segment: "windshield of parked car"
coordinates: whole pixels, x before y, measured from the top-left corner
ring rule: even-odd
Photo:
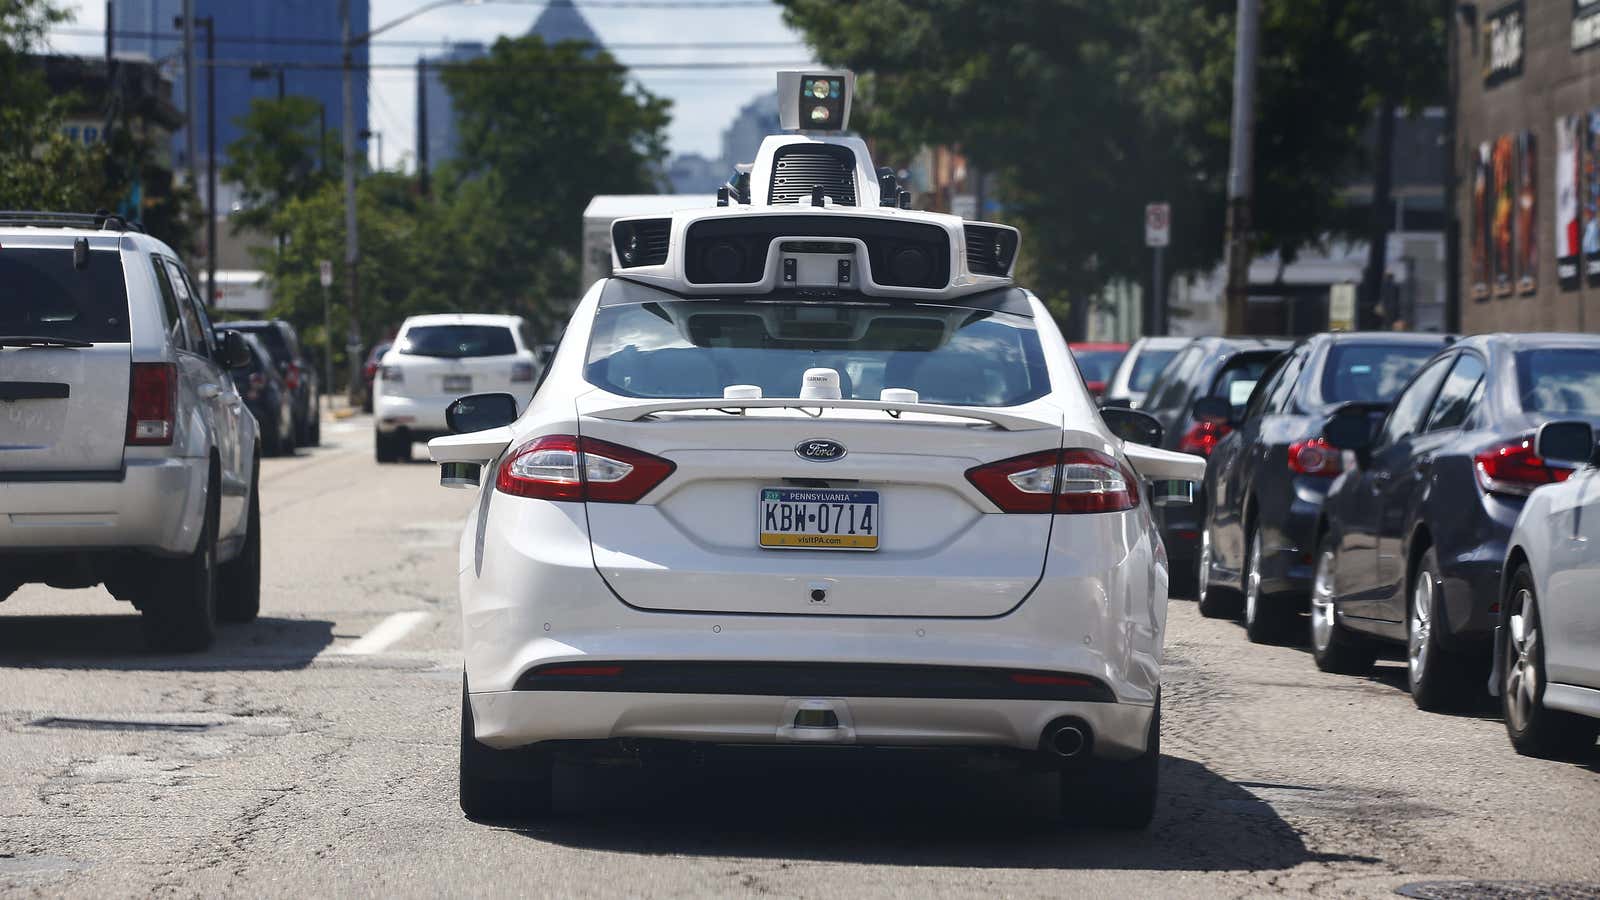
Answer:
[[[120,253],[90,250],[83,268],[76,268],[71,247],[51,248],[6,247],[0,250],[0,336],[41,337],[90,342],[129,342],[128,303]]]
[[[1147,392],[1157,377],[1167,364],[1178,352],[1178,348],[1167,350],[1147,350],[1140,352],[1134,360],[1128,383],[1128,390],[1138,392]]]
[[[511,355],[516,352],[516,346],[509,328],[502,326],[453,324],[443,325],[412,326],[398,341],[397,348],[402,354],[446,358],[461,358]]]
[[[1117,350],[1089,350],[1073,349],[1072,354],[1085,381],[1104,383],[1110,380],[1125,351]]]
[[[1234,410],[1235,416],[1242,416],[1244,409],[1257,383],[1270,365],[1279,356],[1279,351],[1239,353],[1226,362],[1216,378],[1210,395],[1226,398]]]
[[[759,386],[764,397],[793,398],[799,394],[803,372],[813,367],[838,371],[842,398],[877,400],[885,387],[917,390],[920,402],[980,406],[1010,406],[1047,394],[1049,384],[1038,335],[1031,319],[1002,312],[921,304],[748,300],[688,300],[626,304],[599,309],[587,357],[586,380],[613,393],[644,398],[719,398],[732,385]]]
[[[1519,389],[1524,410],[1528,412],[1593,415],[1600,414],[1600,347],[1569,347],[1521,351],[1516,355]]]
[[[1439,344],[1408,345],[1391,343],[1373,344],[1341,344],[1330,348],[1323,370],[1321,392],[1324,401],[1330,403],[1359,402],[1389,402],[1421,366],[1439,350]]]

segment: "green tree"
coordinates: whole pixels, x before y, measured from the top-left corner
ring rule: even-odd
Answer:
[[[35,62],[28,56],[41,42],[48,27],[68,19],[68,14],[50,0],[0,0],[0,99],[0,209],[94,210],[115,193],[105,178],[106,149],[102,146],[86,146],[68,139],[60,129],[71,98],[52,96]]]
[[[223,179],[240,186],[244,209],[230,216],[234,232],[249,228],[262,228],[273,218],[274,210],[290,200],[307,198],[338,176],[339,149],[332,135],[324,136],[320,133],[318,101],[305,96],[288,96],[282,99],[253,99],[249,113],[234,120],[242,135],[227,147],[228,163],[222,170]]]

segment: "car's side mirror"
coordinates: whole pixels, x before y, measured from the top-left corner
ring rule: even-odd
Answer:
[[[1146,413],[1121,407],[1107,406],[1101,408],[1101,417],[1111,432],[1123,441],[1150,446],[1160,446],[1164,431],[1162,424],[1154,417]]]
[[[1337,449],[1355,452],[1358,463],[1365,465],[1370,451],[1373,446],[1376,414],[1380,410],[1371,404],[1349,403],[1336,409],[1323,426],[1322,438]]]
[[[1534,447],[1535,454],[1548,461],[1563,463],[1583,464],[1591,462],[1595,456],[1595,437],[1593,428],[1589,423],[1578,421],[1557,421],[1544,423],[1536,433]]]
[[[518,419],[518,405],[516,399],[508,393],[487,393],[463,396],[452,402],[446,409],[445,415],[447,427],[455,434],[466,434],[509,425]]]
[[[1221,425],[1233,425],[1234,413],[1234,408],[1227,398],[1213,395],[1199,398],[1194,403],[1192,409],[1192,417],[1197,422]]]
[[[237,332],[229,330],[224,332],[221,345],[221,362],[227,369],[236,369],[248,367],[252,361],[252,354],[243,337]]]

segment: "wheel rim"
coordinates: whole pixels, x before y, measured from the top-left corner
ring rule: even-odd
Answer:
[[[1253,624],[1256,620],[1260,595],[1261,574],[1260,570],[1261,540],[1259,530],[1252,533],[1247,563],[1246,590],[1246,621]]]
[[[1331,644],[1335,614],[1334,610],[1333,569],[1334,553],[1330,550],[1323,550],[1320,555],[1314,581],[1311,602],[1311,631],[1314,648],[1319,652],[1326,651]]]
[[[1211,565],[1211,542],[1209,527],[1202,529],[1200,553],[1197,577],[1197,601],[1203,603],[1206,599],[1208,589]]]
[[[1408,665],[1413,685],[1421,683],[1426,674],[1428,661],[1432,622],[1432,607],[1434,588],[1432,576],[1425,571],[1418,575],[1413,594],[1408,632]]]
[[[1509,652],[1507,656],[1507,671],[1504,688],[1508,719],[1516,732],[1524,731],[1533,718],[1539,688],[1537,660],[1540,649],[1537,621],[1532,594],[1528,588],[1520,588],[1514,598],[1513,614],[1509,618]]]

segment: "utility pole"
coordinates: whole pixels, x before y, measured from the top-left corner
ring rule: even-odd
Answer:
[[[1226,255],[1227,284],[1225,298],[1224,334],[1241,334],[1245,332],[1251,257],[1252,229],[1251,198],[1253,191],[1253,158],[1255,122],[1255,88],[1259,35],[1259,0],[1237,0],[1236,52],[1228,192]]]
[[[355,116],[352,85],[353,48],[350,18],[350,0],[340,0],[342,60],[342,112],[343,184],[345,199],[345,288],[348,316],[347,349],[349,376],[347,391],[351,405],[359,403],[361,338],[359,310],[358,269],[359,250],[357,225],[356,184]]]
[[[1458,214],[1459,189],[1457,169],[1458,151],[1457,122],[1459,95],[1459,26],[1457,0],[1443,0],[1447,42],[1447,85],[1444,130],[1444,156],[1445,274],[1445,301],[1443,331],[1456,334],[1460,329],[1460,222]],[[1578,306],[1581,316],[1583,307],[1581,302]]]
[[[183,32],[184,49],[185,101],[185,151],[190,187],[198,191],[197,140],[195,125],[197,104],[196,97],[196,62],[194,36],[194,0],[183,0],[181,25]]]
[[[418,182],[419,194],[424,197],[428,196],[430,189],[430,164],[428,142],[428,119],[427,102],[428,74],[426,57],[419,57],[417,65],[417,125],[416,129],[417,141],[416,154],[418,169]]]
[[[216,108],[214,34],[214,17],[209,16],[198,19],[197,24],[203,24],[206,30],[207,90],[207,205],[208,209],[207,230],[207,296],[204,301],[206,308],[214,308],[217,298],[217,184],[216,161]]]

